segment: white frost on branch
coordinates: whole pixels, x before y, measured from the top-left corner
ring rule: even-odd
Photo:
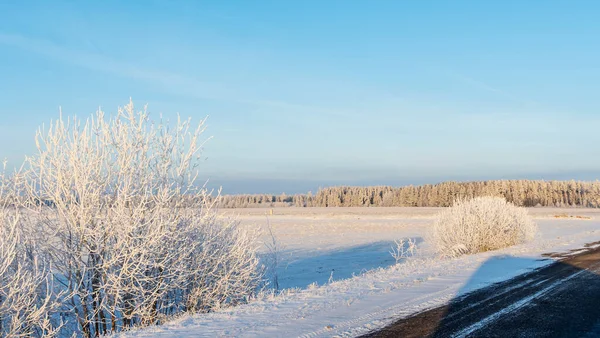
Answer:
[[[537,230],[537,226],[529,216],[526,208],[518,207],[500,197],[477,197],[470,200],[457,200],[453,206],[444,210],[437,215],[433,228],[432,240],[437,250],[442,256],[453,257],[462,255],[495,250],[526,242],[533,239]]]
[[[19,205],[27,208],[26,239],[13,234],[19,223],[18,212],[13,216],[2,215],[2,247],[2,271],[9,271],[6,294],[14,298],[12,285],[16,283],[39,286],[47,280],[48,269],[37,269],[37,263],[27,268],[31,275],[19,272],[24,261],[16,247],[21,243],[33,243],[36,251],[49,265],[56,288],[62,291],[61,297],[44,297],[37,293],[33,300],[21,299],[15,301],[30,309],[36,309],[30,305],[48,300],[71,310],[61,314],[65,321],[63,330],[87,337],[102,335],[136,326],[156,324],[182,312],[203,312],[244,302],[254,294],[262,281],[263,270],[258,258],[257,233],[242,229],[236,221],[219,218],[216,212],[215,200],[198,180],[198,162],[203,143],[200,138],[204,129],[204,121],[194,128],[188,120],[178,119],[173,128],[162,121],[152,123],[146,110],[137,113],[131,101],[111,117],[100,110],[90,119],[61,118],[36,134],[37,153],[27,159],[20,187],[22,191],[13,212],[20,210]],[[20,326],[30,322],[41,336],[46,322],[11,315]],[[47,326],[50,330],[59,330],[61,325],[50,320]],[[46,314],[48,305],[37,318],[50,318]],[[9,280],[15,274],[25,281]],[[8,318],[2,308],[2,323]]]

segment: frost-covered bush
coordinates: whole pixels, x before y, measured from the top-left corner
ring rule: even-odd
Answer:
[[[35,245],[28,236],[29,227],[24,213],[19,207],[17,189],[13,182],[0,173],[0,337],[31,337],[40,336],[51,337],[56,335],[61,325],[59,320],[51,320],[57,313],[61,305],[57,300],[57,295],[54,291],[49,271],[44,257],[40,257]]]
[[[453,206],[444,210],[437,215],[433,228],[432,239],[437,250],[442,256],[454,257],[464,254],[469,254],[494,250],[526,242],[532,239],[537,231],[537,227],[528,214],[526,209],[514,205],[499,197],[479,197],[469,200],[457,200]]]
[[[131,102],[110,117],[100,111],[88,120],[60,119],[36,133],[37,154],[27,159],[24,184],[28,201],[24,203],[30,210],[36,230],[31,233],[40,250],[50,261],[54,279],[70,296],[64,300],[71,312],[64,314],[64,330],[86,337],[99,336],[131,327],[155,324],[181,312],[207,312],[219,307],[238,304],[254,294],[262,280],[262,271],[257,254],[256,234],[245,230],[235,221],[218,218],[213,199],[197,178],[203,121],[195,128],[187,121],[178,120],[174,127],[162,122],[152,123],[146,111],[136,112]]]
[[[417,251],[417,244],[416,240],[412,238],[404,239],[394,240],[394,244],[390,251],[391,257],[392,255],[397,265],[401,261],[410,257],[414,256]]]

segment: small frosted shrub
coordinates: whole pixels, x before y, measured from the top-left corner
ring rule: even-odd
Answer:
[[[434,223],[432,238],[435,248],[441,256],[454,257],[462,255],[495,250],[526,242],[533,239],[537,230],[537,226],[529,216],[526,209],[514,205],[499,197],[479,197],[469,200],[457,200],[453,206],[444,210],[438,214]]]
[[[394,240],[394,245],[390,251],[390,253],[395,260],[396,264],[400,263],[404,259],[414,256],[417,251],[417,245],[416,240],[410,238],[408,239]]]

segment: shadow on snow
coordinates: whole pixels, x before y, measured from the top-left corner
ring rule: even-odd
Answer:
[[[381,330],[370,333],[362,337],[596,337],[600,336],[600,279],[598,273],[600,269],[600,249],[593,249],[575,256],[569,257],[547,266],[519,275],[518,273],[533,266],[540,266],[542,260],[505,256],[498,256],[490,258],[474,273],[450,303],[444,306],[427,310],[407,318],[400,319]],[[484,283],[488,284],[503,277],[517,275],[517,277],[478,289]]]
[[[285,252],[281,254],[281,261],[277,268],[277,274],[280,289],[295,288],[305,288],[314,283],[322,285],[335,280],[347,279],[373,269],[380,268],[385,268],[395,264],[395,259],[391,256],[390,251],[396,244],[392,241],[382,241],[365,245],[343,248],[344,249],[326,251],[318,255],[299,257],[294,257],[292,252]],[[417,246],[423,242],[423,238],[419,237],[413,238]]]

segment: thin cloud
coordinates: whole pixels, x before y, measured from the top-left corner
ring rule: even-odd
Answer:
[[[243,93],[236,92],[224,84],[204,82],[175,73],[143,68],[127,63],[121,62],[100,54],[85,52],[64,47],[45,40],[35,39],[13,34],[0,33],[0,44],[17,48],[58,60],[70,64],[96,71],[104,72],[117,76],[150,82],[173,94],[182,94],[190,97],[247,104],[296,112],[313,115],[328,115],[336,117],[348,117],[347,112],[318,107],[302,105],[274,100],[264,99],[245,98]]]
[[[252,103],[270,107],[282,109],[290,111],[307,112],[311,112],[315,114],[329,115],[336,117],[343,117],[345,118],[358,116],[355,114],[350,114],[346,111],[331,109],[324,108],[307,105],[293,104],[285,102],[269,100],[260,100],[258,101],[252,101]]]
[[[29,38],[18,35],[0,33],[0,43],[9,46],[15,47],[81,67],[96,71],[106,72],[115,75],[139,80],[150,81],[163,87],[169,88],[176,86],[178,90],[188,88],[193,88],[192,94],[196,97],[210,99],[223,99],[227,97],[224,94],[214,90],[216,84],[202,82],[173,73],[140,68],[130,64],[117,61],[99,54],[89,53],[71,49],[57,45],[48,41]]]
[[[520,103],[524,105],[537,105],[538,103],[532,100],[523,99],[513,94],[489,84],[489,83],[452,71],[447,71],[447,74],[456,79],[471,86],[480,90],[489,92],[513,101]]]

